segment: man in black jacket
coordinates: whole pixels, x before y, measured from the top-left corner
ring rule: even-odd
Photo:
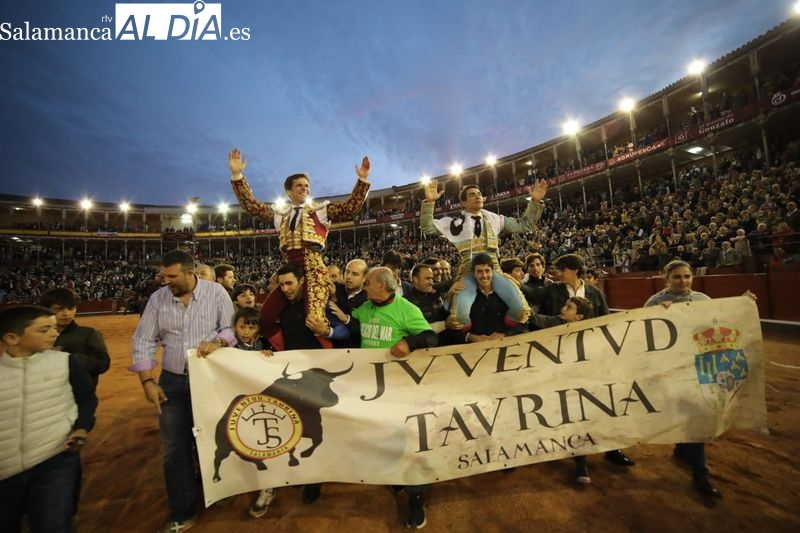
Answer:
[[[444,306],[443,299],[437,292],[434,287],[434,275],[432,267],[426,264],[417,264],[412,269],[411,274],[412,286],[411,290],[404,294],[405,298],[420,308],[427,322],[432,325],[438,322],[442,322],[441,328],[433,327],[434,331],[440,332],[444,327],[443,321],[447,318],[448,313]]]
[[[609,310],[605,297],[601,291],[588,283],[584,283],[582,278],[585,271],[584,263],[581,257],[575,254],[568,254],[558,258],[555,262],[556,269],[560,272],[562,281],[546,285],[535,290],[532,295],[532,300],[538,307],[541,313],[547,315],[558,315],[565,302],[572,296],[579,296],[587,298],[593,305],[595,316],[603,316],[608,314]]]

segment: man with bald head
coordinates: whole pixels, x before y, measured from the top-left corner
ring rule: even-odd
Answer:
[[[351,322],[359,323],[362,348],[386,348],[394,357],[404,357],[414,350],[422,348],[435,347],[437,343],[437,336],[431,328],[420,309],[415,305],[396,293],[397,283],[394,272],[389,267],[376,267],[369,270],[363,286],[369,300],[353,311]],[[418,529],[424,527],[426,520],[423,502],[424,495],[431,485],[405,486],[409,496],[409,504],[406,524],[408,528]]]
[[[437,346],[437,336],[431,329],[422,312],[417,306],[396,294],[397,284],[394,274],[389,267],[373,267],[367,274],[364,286],[368,301],[353,311],[352,319],[359,322],[362,337],[361,348],[388,348],[394,357],[403,357],[416,349]]]
[[[361,259],[354,259],[347,263],[343,277],[344,282],[342,286],[344,288],[345,296],[350,308],[353,309],[361,305],[367,298],[366,293],[362,290],[368,269],[367,263]],[[343,299],[339,298],[340,305]]]
[[[368,267],[367,263],[361,259],[354,259],[347,263],[343,276],[344,283],[336,283],[336,303],[331,305],[339,307],[344,315],[351,315],[353,310],[357,308],[365,302],[367,298],[366,292],[362,289],[366,278]],[[360,348],[360,333],[354,322],[352,325],[346,319],[344,321],[350,329],[350,338],[342,340],[334,340],[332,345],[336,348]]]

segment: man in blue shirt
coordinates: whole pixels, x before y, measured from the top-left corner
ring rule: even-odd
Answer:
[[[235,337],[232,330],[234,307],[230,297],[222,285],[197,278],[194,269],[194,258],[185,251],[175,250],[166,254],[162,261],[162,273],[167,284],[151,295],[133,338],[132,364],[128,370],[138,373],[146,399],[156,407],[165,451],[164,468],[167,492],[172,514],[164,532],[179,533],[194,525],[196,520],[196,506],[199,493],[195,478],[192,439],[193,421],[186,351],[196,348],[201,352],[208,352],[210,344],[235,346]],[[157,383],[152,372],[158,363],[155,356],[159,343],[163,345],[162,371]]]

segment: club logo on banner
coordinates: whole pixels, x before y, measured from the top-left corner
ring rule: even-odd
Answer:
[[[338,397],[330,387],[335,378],[349,372],[353,365],[341,372],[329,372],[320,368],[313,368],[294,374],[288,374],[288,363],[282,373],[283,377],[277,379],[259,394],[240,395],[233,399],[225,413],[217,422],[215,434],[216,448],[214,455],[214,482],[221,482],[220,465],[233,452],[245,461],[254,463],[257,470],[268,470],[267,461],[289,452],[289,466],[297,466],[299,462],[295,455],[295,449],[302,437],[310,439],[312,444],[299,455],[304,458],[308,458],[323,441],[323,430],[320,409],[338,405]]]
[[[730,402],[739,390],[748,376],[748,361],[743,349],[736,343],[741,333],[737,330],[721,326],[715,326],[696,333],[693,337],[694,342],[698,346],[702,353],[695,355],[695,365],[698,379],[704,399],[713,407],[718,410],[724,409]]]
[[[235,453],[244,458],[261,461],[279,456],[294,448],[300,440],[302,433],[302,423],[299,415],[295,409],[276,398],[261,394],[238,397],[224,422],[228,439]]]

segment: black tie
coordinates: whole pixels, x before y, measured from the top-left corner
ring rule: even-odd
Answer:
[[[294,207],[294,214],[290,222],[290,226],[289,226],[291,231],[295,231],[301,207]]]
[[[480,237],[481,235],[482,228],[481,227],[481,217],[479,216],[472,216],[472,218],[475,222],[474,233],[475,237]]]

